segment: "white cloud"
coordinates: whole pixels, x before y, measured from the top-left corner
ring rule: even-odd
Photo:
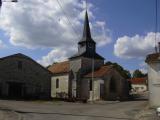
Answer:
[[[143,58],[148,54],[154,52],[155,40],[155,33],[151,32],[147,34],[145,35],[147,36],[144,36],[136,35],[132,37],[126,36],[118,38],[114,46],[114,54],[119,57],[122,58]],[[157,36],[158,39],[160,39],[160,33],[158,33]]]
[[[79,0],[58,0],[60,1],[63,8],[64,9],[62,10],[58,4],[56,0],[20,0],[18,3],[14,4],[4,3],[1,11],[0,22],[0,28],[6,31],[6,32],[10,38],[10,41],[13,45],[18,46],[22,46],[30,48],[43,47],[57,47],[65,45],[71,45],[76,44],[78,40],[79,40],[82,33],[82,19],[84,19],[84,10],[85,2],[79,2]],[[103,45],[107,44],[110,39],[109,35],[107,32],[105,24],[104,24],[100,26],[96,26],[97,22],[91,10],[93,6],[90,2],[89,5],[89,15],[92,22],[92,26],[94,26],[92,30],[95,34],[94,37],[100,39],[98,40],[96,39],[97,43]],[[63,10],[64,10],[67,14],[71,22],[75,28],[78,32],[78,36],[74,34],[70,24],[68,22],[65,15],[64,16]],[[100,30],[104,32],[98,32],[98,29],[102,29]]]
[[[6,46],[2,41],[1,39],[0,41],[0,49],[7,47]]]
[[[110,36],[110,30],[106,28],[106,23],[103,21],[96,21],[96,23],[94,27],[96,28],[97,26],[97,31],[95,32],[96,31],[93,32],[95,40],[98,41],[98,46],[103,46],[111,42],[111,36],[110,38],[111,34]]]
[[[47,55],[42,57],[43,58],[37,61],[44,66],[47,66],[53,64],[55,62],[59,62],[67,60],[70,55],[70,58],[72,54],[73,55],[75,51],[75,48],[65,47],[57,47],[59,48],[55,48],[48,53]]]
[[[19,0],[19,2],[15,4],[4,3],[1,10],[0,23],[0,28],[4,30],[10,38],[10,42],[12,45],[25,47],[30,48],[40,48],[44,47],[48,48],[54,48],[47,55],[42,57],[42,59],[38,60],[41,64],[45,65],[50,64],[56,61],[62,60],[70,56],[77,51],[71,47],[77,46],[77,41],[81,39],[83,26],[82,26],[84,18],[84,12],[85,4],[84,0],[80,2],[77,0],[59,0],[63,8],[63,11],[58,4],[56,0]],[[91,23],[91,29],[93,38],[97,42],[98,46],[103,46],[111,42],[111,40],[108,28],[106,28],[106,23],[103,21],[97,21],[95,16],[91,10],[94,9],[93,4],[89,3],[88,6],[88,11]],[[70,20],[72,25],[69,24],[67,19],[63,12],[64,10]],[[78,33],[76,36],[71,27],[71,26],[75,26],[74,27]]]
[[[141,73],[145,73],[144,74],[148,72],[147,67],[147,65],[144,61],[139,64],[140,68],[140,70],[143,72]]]

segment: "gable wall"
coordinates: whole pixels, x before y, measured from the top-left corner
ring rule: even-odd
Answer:
[[[26,90],[25,91],[26,96],[39,96],[43,98],[44,96],[45,98],[48,97],[49,99],[50,95],[50,89],[51,75],[48,71],[43,69],[42,67],[31,60],[24,57],[8,57],[0,62],[0,81],[2,85],[3,83],[2,93],[4,96],[8,96],[8,91],[9,87],[7,83],[10,82],[14,82],[23,83]],[[18,61],[22,61],[22,69],[18,69]]]
[[[52,77],[51,82],[51,97],[54,98],[68,98],[68,88],[69,82],[68,84],[69,80],[69,74],[61,74],[63,75],[54,76]],[[56,80],[59,79],[59,88],[56,88]],[[62,97],[59,96],[63,95],[62,96]]]

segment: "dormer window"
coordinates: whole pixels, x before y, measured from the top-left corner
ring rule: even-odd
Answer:
[[[59,79],[57,77],[56,82],[56,87],[58,90],[59,86]]]
[[[18,61],[18,69],[21,70],[22,68],[22,61]]]

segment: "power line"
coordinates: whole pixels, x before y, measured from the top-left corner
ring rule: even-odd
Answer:
[[[74,28],[73,24],[71,23],[69,18],[67,14],[63,8],[59,0],[57,0],[58,5],[59,5],[63,12],[66,17],[66,18],[68,22],[71,26],[72,29],[75,34],[75,35],[79,37],[78,31]]]
[[[158,25],[158,0],[155,0],[155,51],[157,54],[157,39]]]

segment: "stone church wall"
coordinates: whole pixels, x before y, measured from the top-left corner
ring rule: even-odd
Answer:
[[[80,91],[79,92],[80,88],[80,76],[79,76],[81,65],[82,59],[80,58],[78,59],[76,59],[70,60],[70,70],[69,85],[69,97],[77,97],[78,96]]]
[[[104,96],[106,100],[118,100],[116,99],[123,100],[128,99],[129,92],[129,88],[127,87],[129,87],[127,82],[117,71],[113,70],[114,71],[110,72],[110,74],[105,76],[104,79],[104,83],[105,89],[104,87],[105,91]],[[110,83],[114,80],[115,91],[113,91],[111,90],[111,86],[112,86],[114,85]]]
[[[61,75],[54,76],[52,77],[51,84],[51,97],[54,98],[68,98],[68,88],[69,74],[59,74]],[[56,80],[60,81],[59,82],[58,84],[59,84],[58,88],[56,88]]]
[[[83,73],[86,74],[88,72],[92,71],[92,66],[93,62],[92,58],[87,58],[83,57],[82,60],[82,68],[83,68],[82,72],[83,70],[82,75]],[[96,69],[104,65],[104,60],[95,59],[94,62],[94,68]]]

